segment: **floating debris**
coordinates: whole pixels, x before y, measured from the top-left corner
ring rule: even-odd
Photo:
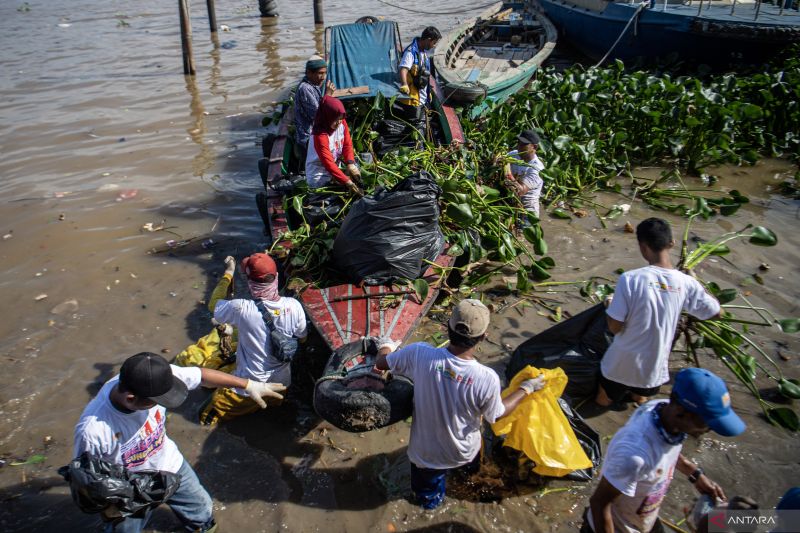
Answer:
[[[49,296],[47,294],[43,293],[38,295],[33,299],[36,301],[40,301],[45,299]]]

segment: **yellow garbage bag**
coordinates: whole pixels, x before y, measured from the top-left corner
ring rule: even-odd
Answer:
[[[535,464],[533,471],[539,475],[555,477],[561,477],[573,471],[593,467],[592,462],[582,448],[557,401],[565,389],[568,379],[561,368],[539,370],[531,366],[527,366],[514,377],[509,386],[502,393],[502,398],[507,396],[518,389],[521,382],[544,374],[546,383],[544,388],[524,398],[512,413],[491,425],[495,435],[506,435],[504,445],[523,452]]]
[[[225,344],[224,349],[221,346],[221,339],[219,331],[216,326],[209,334],[199,339],[196,344],[189,346],[176,357],[175,364],[179,366],[195,366],[214,369],[229,373],[232,373],[235,368],[235,360],[231,360],[235,353],[238,331],[234,329],[233,335],[228,338],[230,346],[227,346],[227,340],[222,343]],[[222,352],[229,353],[231,358],[226,357]]]

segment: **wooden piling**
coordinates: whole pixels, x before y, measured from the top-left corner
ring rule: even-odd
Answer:
[[[313,0],[314,19],[315,23],[320,25],[324,24],[323,7],[323,0]]]
[[[209,20],[210,30],[211,33],[217,33],[217,24],[215,10],[215,0],[207,0],[207,7]]]
[[[191,36],[191,26],[188,7],[187,0],[178,0],[179,7],[183,61],[184,75],[195,75],[196,71],[192,53]]]

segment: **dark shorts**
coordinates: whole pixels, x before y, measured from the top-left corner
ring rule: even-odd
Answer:
[[[584,512],[583,517],[583,523],[579,533],[595,533],[589,523],[587,516],[591,509],[587,507]],[[666,533],[665,529],[660,519],[657,519],[652,530],[648,533]]]
[[[443,503],[446,490],[446,478],[449,472],[456,470],[461,470],[467,473],[472,473],[477,472],[480,466],[480,455],[479,453],[473,461],[461,467],[450,469],[436,469],[422,468],[417,466],[412,462],[410,463],[411,469],[411,486],[416,499],[416,503],[426,509],[434,509]]]
[[[618,383],[610,380],[601,374],[600,377],[600,384],[610,399],[615,402],[620,402],[624,400],[628,392],[645,397],[651,397],[659,393],[660,389],[660,385],[652,388],[643,388],[633,387]]]

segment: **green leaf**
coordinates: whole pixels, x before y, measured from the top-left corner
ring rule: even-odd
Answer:
[[[624,213],[622,209],[618,207],[615,207],[608,211],[608,212],[605,216],[605,218],[610,219],[612,220],[617,218]]]
[[[725,304],[729,303],[734,300],[738,297],[738,291],[733,288],[721,290],[717,293],[715,295],[719,301],[720,304]]]
[[[416,294],[417,298],[420,303],[424,302],[427,298],[429,293],[430,288],[428,283],[425,279],[419,278],[412,281],[412,286]]]
[[[461,256],[464,252],[464,249],[458,244],[454,244],[449,247],[447,251],[447,255],[451,257],[457,257]]]
[[[470,205],[466,203],[460,204],[451,204],[447,206],[446,213],[448,217],[461,227],[465,228],[470,226],[475,221],[475,217],[473,213]]]
[[[779,321],[779,325],[782,331],[786,333],[797,333],[800,329],[800,319],[796,318],[792,318],[788,319],[784,319]]]
[[[796,413],[790,407],[772,407],[767,410],[767,418],[774,424],[783,427],[791,431],[795,432],[800,429],[800,421]]]
[[[778,389],[781,394],[786,397],[792,399],[800,399],[800,382],[796,379],[790,379],[784,378],[780,380]]]
[[[555,218],[564,219],[571,219],[571,217],[567,211],[565,209],[561,208],[556,208],[551,211],[550,215]]]
[[[524,292],[529,290],[531,285],[528,273],[525,268],[519,268],[517,272],[517,290]]]
[[[298,214],[303,214],[302,197],[300,196],[294,196],[292,199],[293,207]]]
[[[46,457],[42,455],[33,455],[26,460],[22,462],[13,462],[9,463],[9,466],[20,466],[36,464],[43,463],[46,459]]]
[[[538,281],[542,281],[551,278],[550,274],[535,261],[531,266],[531,275],[534,279]]]
[[[534,247],[534,253],[537,255],[545,255],[548,251],[548,247],[546,242],[543,238],[539,238],[533,243]]]
[[[778,239],[774,232],[762,226],[753,227],[750,237],[749,242],[759,246],[773,246],[777,244]]]
[[[549,269],[555,268],[556,263],[551,257],[547,256],[540,258],[537,262],[538,264],[544,268]]]
[[[536,243],[539,238],[536,228],[532,226],[528,226],[523,229],[523,235],[527,241],[532,244]]]
[[[721,244],[720,245],[714,246],[714,247],[710,253],[710,255],[722,256],[730,253],[730,249],[727,245]]]

